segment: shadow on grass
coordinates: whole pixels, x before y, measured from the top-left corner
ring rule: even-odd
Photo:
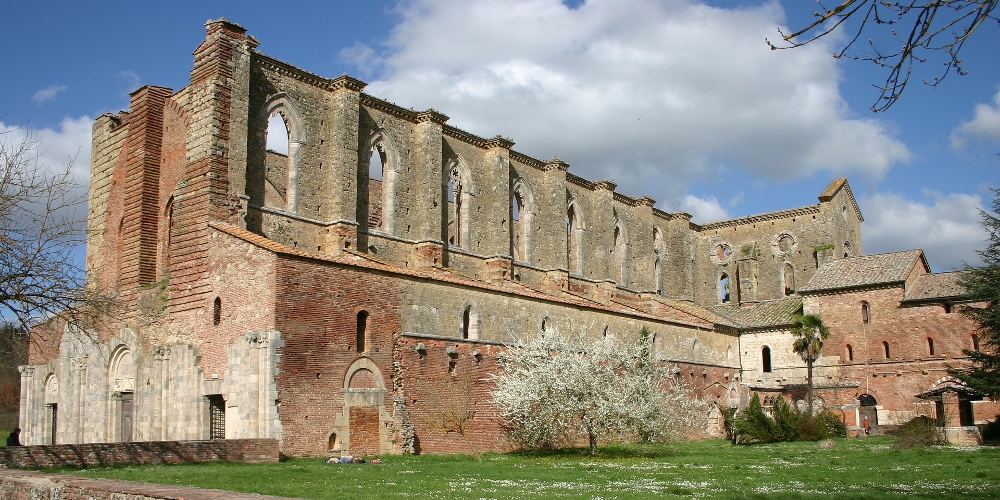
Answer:
[[[681,455],[676,446],[670,443],[636,444],[627,444],[617,443],[598,447],[598,454],[594,456],[590,455],[589,449],[584,447],[540,450],[526,450],[511,452],[505,455],[529,459],[567,459],[578,460],[582,459],[603,460],[642,459],[655,459]]]

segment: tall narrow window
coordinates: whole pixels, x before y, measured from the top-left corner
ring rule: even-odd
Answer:
[[[654,263],[654,270],[655,290],[657,294],[662,296],[663,294],[661,276],[661,260],[659,256],[656,256]]]
[[[762,359],[762,371],[765,373],[772,373],[771,351],[768,346],[764,346],[761,351]]]
[[[795,294],[795,286],[794,269],[791,263],[786,263],[783,267],[782,277],[783,287],[783,295],[788,296]]]
[[[612,265],[612,278],[620,285],[627,286],[627,251],[626,236],[622,225],[618,218],[617,214],[615,214],[615,224],[613,232]]]
[[[267,124],[266,150],[265,155],[265,175],[264,198],[265,206],[288,209],[289,172],[289,132],[283,112],[281,109],[275,111],[269,116]]]
[[[870,322],[870,313],[869,304],[866,302],[862,302],[861,307],[861,312],[862,322],[866,324]]]
[[[222,313],[221,311],[222,305],[220,297],[215,297],[213,304],[213,325],[219,325],[221,322],[221,317]]]
[[[366,348],[367,324],[369,313],[362,310],[357,315],[356,338],[356,352],[361,353],[365,352]]]
[[[850,361],[854,361],[853,348],[850,344],[847,344],[845,348],[845,352],[847,360]]]
[[[654,227],[653,242],[654,242],[653,247],[655,257],[654,264],[654,288],[658,295],[663,295],[662,266],[662,260],[665,253],[665,245],[663,239],[662,233],[659,228]]]
[[[973,351],[978,352],[979,352],[980,348],[980,341],[978,335],[972,335],[972,337]]]
[[[852,251],[851,246],[849,242],[845,241],[844,244],[844,258],[848,258],[852,256]]]
[[[463,311],[462,320],[461,330],[463,339],[470,339],[471,308],[472,310],[471,306],[467,306]]]
[[[935,351],[934,340],[930,337],[927,338],[928,353],[931,357],[935,355]]]
[[[569,273],[579,274],[583,274],[582,251],[582,225],[577,211],[575,205],[571,203],[567,211],[567,262]]]
[[[511,199],[511,227],[512,253],[514,260],[528,263],[532,263],[532,230],[534,209],[533,196],[527,184],[523,178],[518,177],[512,184]]]
[[[724,303],[730,301],[729,282],[729,278],[726,273],[722,273],[719,279],[719,300]]]
[[[888,342],[887,341],[883,341],[883,346],[885,360],[890,358],[890,346]]]

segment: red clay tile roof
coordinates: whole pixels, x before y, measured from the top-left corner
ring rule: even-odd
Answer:
[[[814,275],[806,285],[797,290],[798,294],[818,291],[860,287],[901,282],[905,281],[917,260],[923,258],[923,250],[916,249],[906,251],[862,256],[835,260],[819,267]]]
[[[787,325],[791,323],[791,318],[802,306],[802,298],[794,297],[782,299],[763,301],[753,305],[726,304],[708,307],[710,310],[730,319],[742,328],[762,328]]]
[[[209,226],[221,232],[276,253],[378,270],[391,273],[457,284],[536,299],[567,304],[621,314],[625,314],[659,321],[703,328],[711,328],[712,324],[706,322],[696,315],[680,314],[662,314],[636,310],[617,303],[607,305],[574,295],[564,294],[558,296],[536,290],[518,282],[508,280],[500,284],[493,284],[473,279],[446,268],[415,269],[396,266],[366,254],[351,252],[338,256],[316,254],[288,247],[280,243],[244,229],[212,221]],[[706,311],[701,314],[707,316],[710,312]]]
[[[956,282],[961,275],[960,271],[953,272],[927,274],[918,277],[910,288],[906,290],[904,301],[915,301],[962,297],[966,293],[965,289]]]

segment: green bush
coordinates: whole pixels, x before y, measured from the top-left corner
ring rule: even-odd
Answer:
[[[903,448],[911,448],[947,444],[943,431],[939,428],[936,420],[926,416],[918,416],[905,423],[892,433],[896,438],[896,446]]]
[[[777,398],[771,412],[773,416],[769,416],[764,412],[758,395],[755,394],[748,407],[734,418],[730,439],[736,444],[765,443],[784,441],[817,441],[834,437],[845,437],[847,432],[846,425],[836,413],[827,410],[815,415],[803,414],[782,398]],[[727,429],[730,429],[727,418]]]
[[[767,443],[778,441],[778,427],[774,420],[764,413],[758,394],[754,394],[747,408],[736,417],[734,425],[736,437],[733,442],[747,444],[756,442]]]

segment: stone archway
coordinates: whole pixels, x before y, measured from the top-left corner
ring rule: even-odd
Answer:
[[[357,456],[374,455],[389,452],[391,448],[391,428],[385,424],[391,421],[391,416],[386,412],[385,405],[386,390],[383,376],[377,365],[368,357],[360,357],[347,369],[343,383],[344,408],[342,413],[337,420],[339,425],[332,432],[338,436],[341,449]]]

